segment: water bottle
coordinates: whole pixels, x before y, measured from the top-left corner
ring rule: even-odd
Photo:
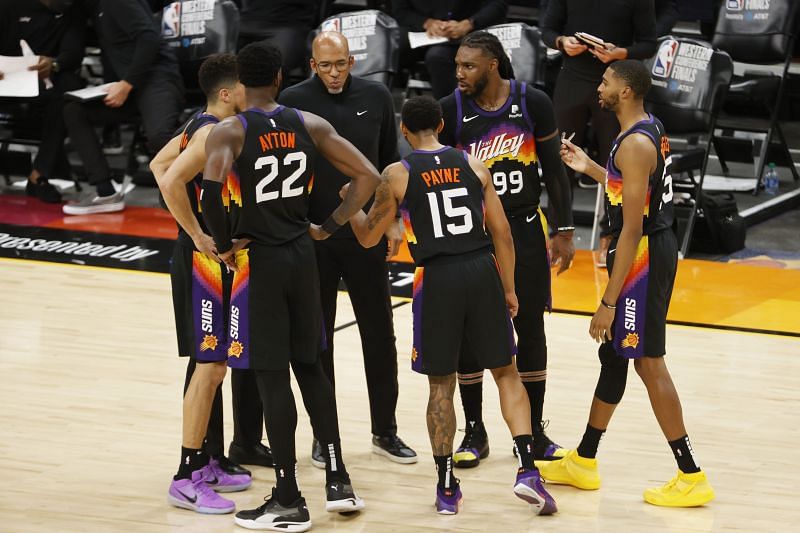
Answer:
[[[766,194],[773,196],[778,194],[779,184],[779,178],[774,163],[769,163],[767,172],[765,173],[763,181]]]

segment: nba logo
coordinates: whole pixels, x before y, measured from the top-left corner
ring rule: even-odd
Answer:
[[[728,11],[741,11],[744,7],[744,0],[726,0],[726,7]]]
[[[328,20],[324,22],[321,27],[321,31],[329,31],[340,32],[341,24],[341,18],[333,18],[335,19]]]
[[[655,61],[652,70],[652,75],[656,77],[665,78],[669,77],[671,70],[679,44],[675,39],[666,39],[661,45],[657,53]]]
[[[180,24],[181,2],[174,2],[164,7],[162,14],[162,36],[165,38],[174,38],[180,36]]]

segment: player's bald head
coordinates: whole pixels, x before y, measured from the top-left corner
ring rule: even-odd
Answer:
[[[349,45],[347,39],[342,33],[333,31],[322,31],[314,39],[312,45],[312,54],[315,58],[321,53],[323,48],[343,54],[345,56],[349,56]]]

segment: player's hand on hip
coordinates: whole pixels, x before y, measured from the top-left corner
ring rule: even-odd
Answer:
[[[203,233],[193,239],[194,246],[197,250],[216,262],[220,262],[220,258],[217,254],[216,246],[213,238],[209,235]]]
[[[386,262],[390,261],[398,253],[404,238],[404,229],[402,219],[397,219],[386,231],[385,235],[387,239],[387,249]]]
[[[550,252],[551,258],[551,267],[561,264],[557,274],[559,275],[569,269],[575,254],[575,250],[572,237],[574,233],[570,232],[561,232],[555,235],[551,240]]]
[[[112,83],[104,100],[105,105],[112,108],[117,108],[122,106],[126,101],[133,87],[131,84],[123,80]]]
[[[614,319],[614,310],[608,308],[600,304],[590,323],[589,334],[596,342],[600,343],[613,340],[613,334],[611,330],[612,323]]]
[[[588,156],[580,147],[576,145],[569,139],[565,137],[566,138],[562,138],[562,143],[560,149],[560,155],[563,162],[572,169],[577,172],[584,173],[588,170],[591,162]]]
[[[506,292],[505,297],[506,303],[510,317],[513,318],[517,316],[519,308],[518,300],[515,292]]]
[[[570,56],[576,56],[581,54],[588,50],[588,47],[580,42],[578,39],[572,36],[569,36],[562,39],[562,46],[565,53]]]
[[[309,226],[309,233],[312,239],[319,241],[327,239],[330,235],[322,229],[319,225],[311,223]]]

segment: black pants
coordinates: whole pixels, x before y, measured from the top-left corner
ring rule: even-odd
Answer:
[[[352,303],[361,338],[370,407],[372,433],[381,437],[396,434],[395,413],[398,395],[397,367],[397,357],[388,279],[388,267],[385,261],[386,242],[366,250],[354,239],[341,238],[315,242],[320,281],[321,298],[328,348],[321,354],[322,366],[334,386],[334,328],[336,313],[337,292],[340,280],[344,280]]]
[[[234,442],[241,445],[248,446],[261,442],[263,435],[262,427],[263,421],[263,412],[255,376],[255,371],[247,370],[231,369],[231,378],[234,428]],[[224,455],[225,444],[224,439],[222,391],[221,385],[217,389],[213,402],[206,435],[205,451],[210,455],[215,456]],[[189,358],[187,368],[184,389],[184,395],[188,387],[197,364],[193,358]]]
[[[568,70],[562,69],[556,83],[554,98],[554,105],[559,129],[568,136],[574,134],[573,143],[582,147],[586,145],[586,131],[590,118],[597,143],[597,163],[605,167],[614,140],[620,132],[620,128],[616,115],[612,112],[601,108],[598,101],[597,89],[601,80],[589,81],[579,77]],[[601,234],[605,235],[608,231],[608,223],[600,223]],[[569,176],[574,184],[574,171],[566,167]]]
[[[64,142],[66,135],[66,129],[63,118],[64,93],[81,88],[85,84],[77,73],[69,72],[62,72],[50,76],[53,86],[50,90],[45,88],[44,83],[40,82],[40,89],[39,96],[34,98],[6,98],[0,99],[0,108],[7,109],[15,115],[21,112],[25,119],[34,123],[38,131],[29,132],[42,140],[33,163],[33,168],[46,178],[56,177],[65,178],[69,177],[70,169],[64,148]],[[20,110],[21,106],[27,107],[27,110]]]
[[[433,97],[439,99],[453,92],[457,84],[455,76],[455,58],[459,45],[458,43],[444,43],[415,49],[411,49],[408,38],[408,32],[407,28],[402,28],[400,34],[400,65],[406,67],[411,67],[415,62],[423,60],[429,75]]]
[[[110,176],[109,167],[96,132],[95,127],[141,120],[147,140],[147,148],[151,155],[155,155],[171,138],[177,126],[183,103],[183,86],[180,78],[155,75],[143,87],[134,89],[124,104],[118,108],[111,108],[105,105],[102,99],[85,102],[70,102],[65,105],[63,115],[66,122],[72,145],[78,153],[86,171],[89,182],[93,185],[108,180]]]

